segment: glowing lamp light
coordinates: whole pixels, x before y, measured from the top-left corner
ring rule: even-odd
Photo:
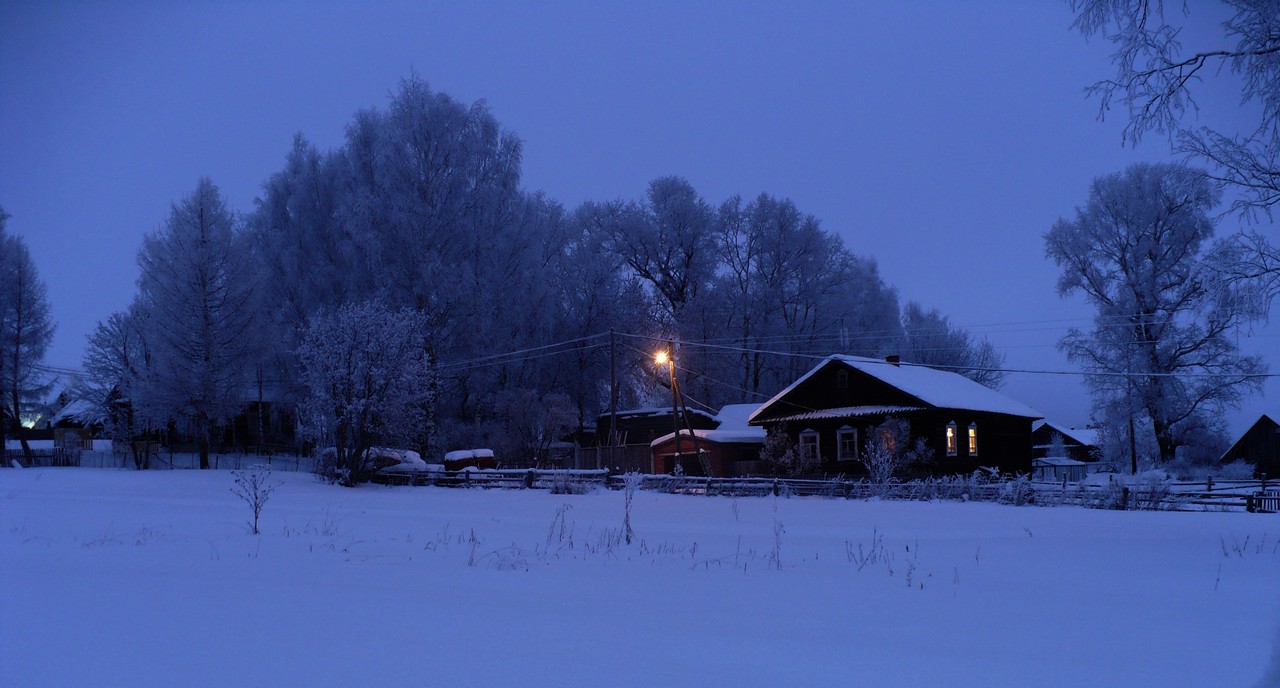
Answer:
[[[663,365],[667,364],[670,360],[670,354],[666,351],[658,351],[655,356],[655,361],[657,365]]]

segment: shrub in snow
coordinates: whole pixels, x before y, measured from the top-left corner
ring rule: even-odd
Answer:
[[[252,521],[248,523],[253,534],[259,534],[259,520],[262,509],[278,485],[271,480],[271,470],[269,466],[262,464],[257,464],[246,470],[231,471],[235,484],[230,490],[250,507],[253,515]]]
[[[1021,506],[1035,501],[1035,490],[1032,486],[1029,477],[1024,475],[1002,484],[1000,502],[1017,506]]]
[[[1256,469],[1254,465],[1242,460],[1237,460],[1220,466],[1217,471],[1217,478],[1224,480],[1249,480],[1254,477]]]
[[[1132,508],[1146,510],[1160,510],[1168,507],[1168,501],[1171,495],[1171,487],[1168,475],[1161,471],[1151,471],[1135,477],[1134,489],[1132,491]]]
[[[765,465],[769,466],[773,474],[787,476],[802,475],[812,471],[816,466],[816,462],[805,455],[796,444],[792,442],[784,424],[768,431],[760,453],[760,459]]]
[[[583,495],[590,493],[593,487],[590,484],[574,478],[570,474],[564,473],[554,473],[551,478],[551,486],[550,490],[552,494],[560,494]]]
[[[873,430],[859,459],[867,471],[869,481],[875,485],[887,486],[896,473],[910,466],[926,461],[932,457],[932,450],[927,447],[923,438],[917,438],[915,444],[911,445],[910,424],[906,419],[889,417]]]

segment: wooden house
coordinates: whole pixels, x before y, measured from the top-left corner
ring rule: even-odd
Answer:
[[[1255,466],[1255,474],[1265,474],[1273,478],[1280,475],[1280,424],[1264,413],[1227,451],[1220,460],[1223,464],[1239,460],[1247,461]]]
[[[826,473],[860,474],[864,471],[859,459],[873,430],[890,416],[908,420],[912,443],[919,437],[932,452],[932,458],[911,470],[918,474],[968,473],[981,468],[993,468],[1005,473],[1029,473],[1032,459],[1031,423],[1043,415],[1019,402],[955,373],[895,361],[836,355],[828,357],[760,407],[750,418],[749,424],[783,432]]]
[[[709,471],[713,477],[734,477],[760,473],[760,451],[765,439],[764,428],[749,425],[747,421],[759,405],[755,404],[726,405],[715,417],[716,427],[694,429],[692,435],[685,429],[658,437],[651,442],[654,473],[672,473],[678,463],[685,475],[702,476]],[[697,450],[705,453],[706,462],[705,466],[695,452],[695,437]]]
[[[673,433],[677,424],[683,428],[686,424],[683,414],[673,415],[672,408],[668,407],[649,407],[617,411],[613,424],[618,436],[616,445],[633,445],[642,444],[647,446],[655,439],[664,435]],[[689,409],[688,422],[694,429],[714,429],[720,424],[712,414],[696,409]],[[598,445],[609,445],[608,435],[611,427],[609,412],[599,415],[596,421]]]

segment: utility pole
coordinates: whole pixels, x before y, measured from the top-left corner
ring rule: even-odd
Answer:
[[[609,355],[610,359],[610,417],[608,442],[609,452],[608,467],[617,466],[616,455],[617,434],[616,429],[617,397],[616,362],[616,332],[611,327]],[[599,453],[597,453],[597,469],[601,467]]]
[[[679,464],[681,454],[680,419],[678,408],[678,395],[674,364],[674,342],[669,340],[668,345],[667,361],[669,369],[669,384],[671,391],[674,438],[674,447],[673,464],[670,468],[673,474]]]

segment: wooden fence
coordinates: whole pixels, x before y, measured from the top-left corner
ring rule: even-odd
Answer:
[[[396,485],[433,485],[451,487],[502,488],[513,489],[549,489],[562,492],[583,492],[595,487],[606,487],[609,471],[602,469],[573,469],[553,470],[531,469],[482,469],[478,470],[444,471],[400,471],[375,473],[373,480],[378,483]]]
[[[68,467],[81,465],[82,451],[79,447],[61,447],[32,449],[30,460],[22,449],[4,449],[4,466],[11,466],[15,464],[25,467]]]

